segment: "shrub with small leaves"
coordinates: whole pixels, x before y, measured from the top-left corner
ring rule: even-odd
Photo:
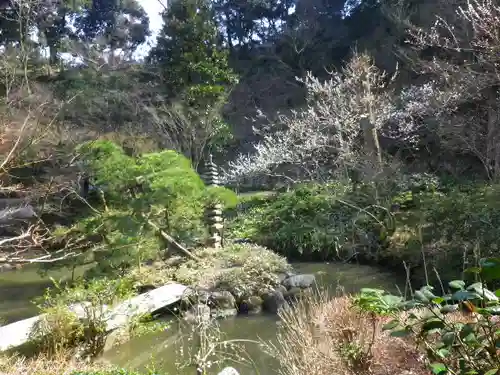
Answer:
[[[311,184],[298,186],[290,192],[278,194],[258,204],[254,204],[244,212],[240,213],[234,221],[229,224],[228,231],[233,237],[248,238],[254,242],[271,248],[288,257],[312,259],[347,258],[357,251],[361,252],[368,257],[372,257],[372,250],[376,250],[386,236],[391,224],[387,219],[387,210],[377,204],[373,186],[365,185],[355,190],[352,185],[337,182],[323,185]]]
[[[72,227],[67,236],[73,239],[91,238],[88,248],[94,251],[97,263],[92,275],[122,276],[133,266],[138,266],[146,260],[159,258],[169,245],[164,236],[159,234],[158,228],[186,246],[195,245],[205,234],[203,219],[203,210],[208,203],[221,203],[225,206],[235,206],[237,201],[236,195],[231,191],[222,187],[206,187],[201,178],[192,167],[191,161],[171,149],[130,158],[121,147],[109,141],[102,140],[84,144],[79,147],[83,167],[91,177],[92,182],[100,193],[89,196],[90,203],[94,206],[93,214],[82,218]],[[84,261],[82,256],[77,261]]]
[[[290,266],[285,258],[266,248],[251,244],[228,244],[222,249],[207,248],[194,250],[198,260],[189,259],[180,264],[173,272],[174,279],[181,284],[198,286],[209,289],[218,288],[230,291],[234,296],[248,296],[257,295],[261,290],[279,285],[280,281],[279,274],[290,271]]]
[[[43,352],[56,354],[80,345],[88,356],[98,355],[103,348],[108,335],[106,313],[108,308],[134,295],[134,290],[132,280],[126,279],[113,280],[105,278],[101,278],[90,282],[79,282],[72,286],[62,286],[55,282],[55,290],[48,289],[43,296],[34,300],[43,315],[42,319],[33,331],[31,339],[36,343],[39,350]],[[83,313],[83,317],[70,308],[77,306]]]

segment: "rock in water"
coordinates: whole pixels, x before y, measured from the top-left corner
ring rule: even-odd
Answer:
[[[290,271],[286,271],[278,274],[278,279],[280,282],[280,283],[289,278],[295,275],[296,274]]]
[[[215,318],[220,319],[232,317],[238,315],[238,310],[235,308],[227,308],[223,309],[216,309],[212,311],[212,316]]]
[[[242,301],[239,306],[239,311],[240,313],[249,314],[255,314],[261,312],[263,303],[263,299],[257,296],[253,296],[248,298],[247,298]]]
[[[276,290],[269,293],[267,293],[262,296],[263,302],[263,306],[264,310],[265,310],[272,313],[277,313],[279,309],[285,305],[286,301],[281,290]]]
[[[282,285],[286,287],[287,289],[296,288],[308,288],[312,286],[315,282],[315,275],[313,274],[304,274],[300,275],[296,275],[289,277],[284,280],[283,279]]]
[[[226,367],[221,372],[220,371],[218,375],[239,375],[239,372],[235,369],[232,367]]]
[[[211,298],[210,299],[216,308],[234,308],[236,305],[235,299],[233,295],[228,291],[216,291],[211,294]]]

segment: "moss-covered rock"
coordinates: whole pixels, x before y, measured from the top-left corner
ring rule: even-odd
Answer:
[[[261,297],[257,296],[252,296],[245,299],[243,299],[239,305],[239,312],[245,314],[256,314],[261,312],[262,310],[263,301]]]
[[[175,281],[186,285],[200,287],[211,291],[222,290],[230,292],[238,300],[250,296],[257,295],[258,291],[264,288],[273,288],[280,284],[280,274],[289,271],[291,267],[285,258],[264,247],[250,244],[232,244],[220,249],[212,249],[208,248],[195,250],[194,254],[201,260],[187,259],[181,264],[167,271]]]
[[[241,313],[256,313],[261,311],[263,303],[261,296],[264,291],[273,291],[279,288],[287,289],[280,285],[285,278],[292,275],[292,268],[285,258],[264,247],[252,244],[236,244],[232,243],[221,249],[205,248],[196,249],[192,252],[198,259],[182,258],[172,262],[168,260],[161,264],[156,263],[134,269],[131,273],[140,285],[154,285],[159,286],[168,282],[173,281],[192,287],[193,292],[185,296],[181,303],[181,310],[186,310],[197,304],[205,304],[217,312],[231,311],[230,315],[234,315],[235,310]]]

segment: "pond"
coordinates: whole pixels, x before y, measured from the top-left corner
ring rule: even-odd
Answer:
[[[122,345],[112,349],[104,354],[103,359],[119,366],[141,370],[150,367],[152,363],[159,374],[191,375],[195,373],[193,368],[177,371],[176,364],[179,360],[178,344],[186,329],[186,325],[172,319],[170,328],[163,332],[135,338]],[[25,268],[21,270],[4,272],[0,273],[0,323],[9,323],[36,315],[38,310],[31,301],[36,297],[42,295],[45,289],[52,285],[50,277],[59,280],[68,274],[68,270],[54,271],[43,277],[38,274],[35,268]],[[397,286],[404,286],[404,281],[387,272],[381,271],[379,268],[354,264],[332,263],[298,263],[293,266],[300,273],[315,273],[319,286],[334,291],[339,285],[348,293],[356,292],[363,287],[380,287],[397,293]],[[276,335],[278,319],[275,315],[241,316],[218,321],[225,339],[233,339],[258,341],[263,340],[272,342]],[[263,353],[256,343],[248,343],[244,346],[248,357],[255,361],[252,366],[237,364],[233,366],[239,370],[241,375],[250,375],[275,373],[276,361]],[[75,271],[75,276],[81,275],[86,268],[82,268]]]
[[[37,266],[26,266],[21,269],[9,271],[0,272],[0,325],[17,321],[38,315],[38,310],[32,301],[37,297],[42,296],[46,289],[53,286],[51,279],[58,280],[63,280],[71,277],[71,272],[66,269],[55,270],[49,271],[45,276],[39,275]],[[89,266],[82,266],[75,270],[74,277],[80,277]]]
[[[186,329],[185,325],[173,320],[169,329],[161,333],[152,334],[136,338],[105,353],[103,359],[117,365],[138,370],[151,369],[152,365],[156,373],[163,374],[192,375],[197,372],[191,367],[180,371],[176,369],[176,362],[183,360],[179,358],[180,339],[185,336]],[[397,287],[404,285],[404,281],[396,278],[391,274],[374,267],[339,263],[301,263],[294,265],[296,270],[301,273],[315,273],[319,285],[333,291],[340,285],[348,293],[356,292],[363,287],[383,288],[397,293]],[[279,321],[276,316],[263,314],[251,316],[240,316],[219,321],[219,326],[226,339],[259,341],[263,340],[273,342],[276,336]],[[241,375],[264,375],[276,373],[277,361],[264,354],[256,343],[245,343],[244,348],[247,356],[253,361],[253,365],[243,364],[229,364],[238,369]],[[213,373],[217,373],[216,368]]]

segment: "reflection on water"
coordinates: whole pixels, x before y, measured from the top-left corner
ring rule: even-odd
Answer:
[[[148,368],[153,364],[155,370],[162,374],[192,375],[196,371],[192,368],[187,368],[182,371],[176,370],[176,364],[179,360],[179,338],[185,331],[174,321],[172,327],[164,332],[136,338],[106,353],[104,359],[120,366],[138,369]],[[403,286],[402,280],[398,280],[394,276],[375,267],[363,266],[349,264],[301,263],[294,266],[299,273],[315,273],[320,287],[325,287],[334,292],[339,285],[346,293],[353,293],[364,287],[377,287],[397,292],[397,286]],[[219,321],[220,327],[226,339],[263,340],[273,342],[276,336],[278,322],[276,316],[264,315],[238,317]],[[246,343],[244,347],[248,355],[254,362],[253,366],[245,366],[241,364],[231,364],[239,370],[241,375],[264,375],[276,373],[277,361],[264,354],[256,343]],[[214,369],[215,375],[218,370]]]
[[[53,270],[44,275],[40,274],[36,265],[26,266],[19,270],[8,271],[0,272],[0,324],[10,323],[37,315],[39,311],[32,301],[37,297],[42,296],[46,289],[53,286],[51,279],[60,280],[67,280],[71,273],[68,269]],[[75,277],[81,276],[89,266],[82,266],[75,269],[74,274]]]
[[[182,344],[188,345],[192,344],[188,339],[190,330],[186,327],[181,328],[179,322],[173,321],[170,330],[159,334],[153,334],[136,338],[106,353],[102,358],[107,361],[125,367],[140,370],[145,370],[153,368],[162,375],[170,374],[191,375],[196,373],[195,367],[187,367],[181,370],[178,369],[178,363],[186,363],[187,356],[180,358]],[[266,315],[259,315],[224,319],[217,322],[224,336],[224,340],[237,340],[242,339],[254,341],[238,344],[245,352],[231,353],[244,357],[244,362],[220,364],[212,369],[215,375],[223,367],[227,365],[236,366],[242,375],[261,375],[264,368],[267,373],[274,373],[271,369],[276,369],[277,362],[268,355],[264,354],[259,345],[261,341],[271,341],[275,338],[277,320],[276,316]],[[225,350],[221,346],[220,350]]]

